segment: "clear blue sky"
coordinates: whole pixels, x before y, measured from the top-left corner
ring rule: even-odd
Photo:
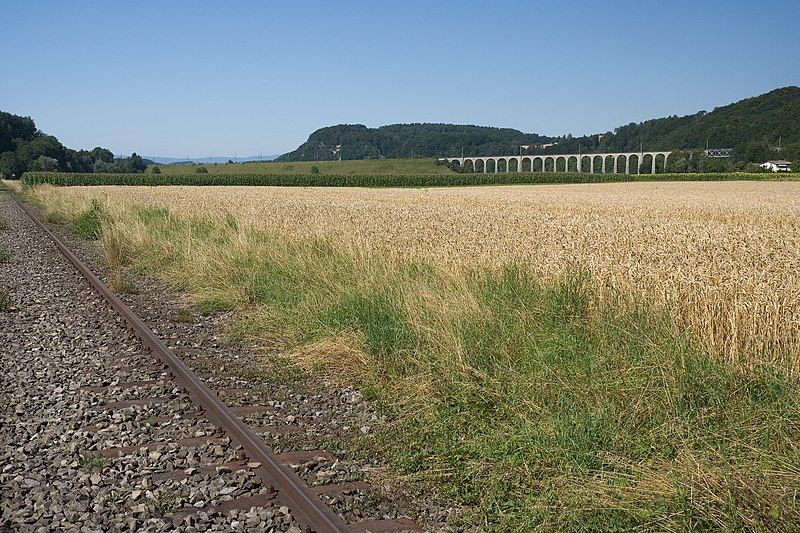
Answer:
[[[318,127],[340,123],[361,123],[371,126],[404,122],[445,122],[499,126],[552,135],[601,132],[626,123],[719,106],[783,86],[800,84],[800,4],[799,0],[757,1],[597,1],[545,2],[475,1],[335,2],[107,2],[4,0],[2,6],[0,110],[32,116],[39,127],[73,148],[109,147],[116,153],[181,156],[273,154],[293,149]]]

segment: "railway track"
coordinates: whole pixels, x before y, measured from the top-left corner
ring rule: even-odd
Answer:
[[[138,480],[128,494],[112,496],[108,500],[131,507],[132,525],[143,526],[151,508],[141,503],[144,494],[160,494],[155,506],[167,525],[190,530],[276,530],[330,532],[383,532],[420,531],[419,525],[409,519],[368,519],[348,523],[322,500],[347,490],[369,490],[369,485],[359,481],[308,486],[292,468],[307,461],[334,459],[329,452],[319,449],[273,453],[260,435],[287,433],[297,430],[290,424],[276,425],[270,415],[273,407],[237,388],[210,388],[58,237],[27,206],[15,199],[16,205],[25,213],[140,341],[143,349],[122,354],[107,351],[104,356],[86,362],[94,367],[93,375],[85,380],[78,393],[86,407],[85,424],[76,431],[96,449],[82,457],[83,463],[104,465],[116,460],[120,465],[115,471],[122,477]],[[88,479],[89,484],[100,474],[94,472]],[[192,481],[199,479],[203,482],[199,489]]]

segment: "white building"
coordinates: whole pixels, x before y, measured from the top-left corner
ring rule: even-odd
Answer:
[[[791,172],[791,164],[789,161],[781,160],[772,160],[764,163],[759,166],[762,168],[768,170],[772,172]]]

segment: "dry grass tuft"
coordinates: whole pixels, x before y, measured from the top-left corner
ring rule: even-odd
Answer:
[[[343,331],[333,336],[297,347],[288,352],[287,356],[302,367],[308,370],[322,371],[334,376],[348,380],[355,379],[362,382],[369,378],[370,359],[363,349],[363,340],[358,333],[350,331]]]

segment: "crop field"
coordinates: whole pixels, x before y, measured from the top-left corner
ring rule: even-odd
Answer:
[[[421,257],[454,267],[482,265],[496,268],[506,264],[522,264],[539,276],[554,280],[569,267],[587,270],[598,284],[611,286],[664,304],[713,351],[741,364],[750,364],[745,355],[757,352],[795,373],[800,373],[800,359],[787,359],[787,354],[797,353],[800,339],[800,282],[795,273],[800,261],[800,182],[773,183],[621,184],[438,190],[407,190],[243,188],[95,188],[67,190],[63,193],[83,199],[98,197],[108,202],[164,207],[181,216],[203,213],[229,214],[253,228],[303,237],[312,236],[340,240],[365,249]]]
[[[228,164],[221,162],[217,164],[211,163],[201,164],[207,169],[209,174],[309,174],[314,165],[324,174],[349,175],[374,174],[380,175],[405,174],[455,174],[450,168],[444,165],[437,165],[435,159],[429,158],[414,158],[412,159],[385,159],[365,160],[278,162],[249,162]],[[169,165],[159,165],[161,172],[167,175],[194,173],[199,164],[173,164]]]
[[[501,173],[457,173],[441,174],[409,173],[383,174],[353,173],[345,174],[313,173],[295,173],[281,174],[273,173],[179,174],[26,172],[21,181],[26,186],[45,184],[60,186],[89,186],[112,185],[139,186],[264,186],[297,187],[444,187],[498,185],[611,183],[665,181],[758,181],[797,180],[798,174],[784,174],[778,177],[763,173],[730,173],[617,174],[592,174],[571,172]]]
[[[395,469],[423,483],[430,483],[476,510],[473,518],[496,530],[641,528],[649,530],[720,529],[783,530],[800,519],[800,318],[800,183],[791,180],[758,182],[672,182],[403,189],[240,187],[34,187],[23,192],[53,219],[78,220],[89,211],[102,220],[101,245],[110,264],[120,272],[151,272],[194,296],[199,306],[233,309],[237,318],[231,334],[274,339],[294,361],[372,390],[393,420],[375,445]]]

